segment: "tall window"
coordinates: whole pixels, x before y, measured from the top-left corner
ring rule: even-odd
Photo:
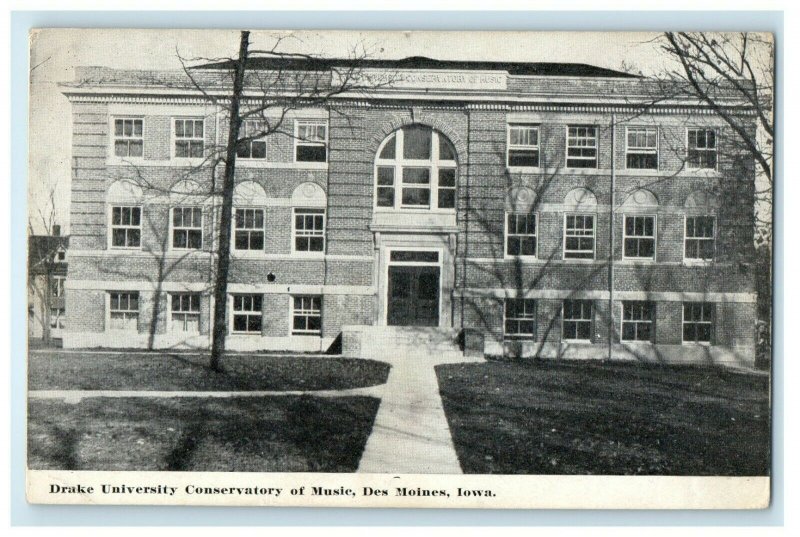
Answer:
[[[64,329],[65,325],[65,308],[51,308],[50,313],[50,328],[58,330]]]
[[[171,295],[171,332],[199,333],[200,309],[200,294],[192,293],[176,293]]]
[[[653,303],[640,301],[627,301],[622,304],[622,315],[621,338],[624,341],[639,341],[652,342],[654,334],[653,326],[654,320],[654,312],[655,308]]]
[[[717,169],[717,135],[716,130],[712,129],[690,128],[687,133],[688,142],[687,159],[687,168],[692,169]]]
[[[111,209],[111,246],[117,248],[139,248],[141,245],[141,208],[134,206],[113,206]]]
[[[137,118],[116,118],[114,121],[114,153],[116,157],[143,157],[143,119]]]
[[[444,135],[428,127],[420,125],[410,125],[401,129],[390,135],[382,145],[376,160],[376,206],[397,209],[454,209],[456,204],[457,166],[454,148]]]
[[[624,216],[623,257],[629,259],[655,259],[655,216]]]
[[[296,121],[295,126],[295,162],[327,162],[328,131],[327,122],[323,121]]]
[[[711,343],[714,320],[714,303],[703,303],[691,302],[683,304],[683,342],[700,343]]]
[[[569,341],[590,341],[592,330],[592,302],[589,300],[564,300],[562,306],[562,339]]]
[[[511,256],[536,256],[537,246],[537,215],[532,213],[507,213],[506,224],[506,255]]]
[[[236,210],[235,219],[234,244],[236,250],[264,250],[264,209],[242,208]]]
[[[504,336],[509,339],[533,339],[535,332],[535,299],[506,298],[504,302]]]
[[[627,136],[626,159],[627,169],[658,169],[658,130],[654,127],[627,127],[626,132]]]
[[[325,209],[298,208],[294,208],[294,252],[324,252],[325,242]]]
[[[715,218],[712,216],[687,216],[685,223],[685,259],[713,261],[715,248]]]
[[[175,158],[202,158],[204,150],[204,119],[174,119],[174,132]]]
[[[175,249],[202,249],[202,209],[197,207],[176,207],[172,209],[172,247]]]
[[[110,310],[110,328],[116,330],[137,331],[138,318],[139,312],[139,292],[109,292]]]
[[[293,314],[292,335],[319,335],[321,332],[321,310],[322,296],[297,296],[293,298]]]
[[[539,127],[535,125],[513,125],[508,125],[507,154],[507,165],[510,167],[539,167]]]
[[[260,334],[262,329],[262,295],[258,294],[249,294],[245,295],[233,295],[233,333]]]
[[[54,298],[60,298],[64,296],[65,281],[65,277],[61,276],[54,276],[51,280],[51,296]]]
[[[260,136],[264,131],[266,126],[263,121],[253,120],[246,120],[242,123],[239,135],[240,140],[237,146],[237,158],[246,159],[260,159],[262,160],[266,158],[266,140]]]
[[[597,168],[598,164],[597,156],[598,138],[597,127],[593,126],[569,126],[567,140],[567,157],[566,166],[569,168]]]
[[[595,220],[594,215],[565,215],[564,242],[564,259],[594,259],[595,239]]]

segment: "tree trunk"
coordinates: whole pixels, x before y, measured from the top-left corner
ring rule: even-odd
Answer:
[[[218,241],[217,273],[214,289],[214,313],[210,364],[211,370],[221,371],[221,359],[224,353],[227,330],[226,316],[227,292],[230,258],[231,225],[237,145],[241,123],[240,108],[249,43],[249,31],[242,31],[238,58],[236,64],[229,114],[230,119],[223,183],[221,220]]]

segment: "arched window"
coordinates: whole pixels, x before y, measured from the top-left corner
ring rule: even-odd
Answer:
[[[382,143],[378,151],[375,168],[375,204],[377,208],[394,209],[406,209],[455,210],[457,171],[456,153],[453,145],[442,133],[423,125],[409,125],[394,132]]]

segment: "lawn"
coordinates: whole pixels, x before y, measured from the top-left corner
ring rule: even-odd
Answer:
[[[29,390],[165,390],[228,391],[345,389],[385,384],[390,365],[375,361],[324,356],[266,356],[240,355],[226,356],[223,360],[224,373],[213,372],[208,366],[208,356],[199,354],[161,353],[124,355],[120,354],[68,353],[55,351],[46,353],[31,353],[29,360]]]
[[[532,474],[681,475],[768,475],[769,469],[770,424],[769,381],[765,375],[747,374],[719,368],[545,361],[537,362],[495,362],[437,366],[437,373],[445,411],[464,473]]]
[[[197,398],[90,398],[73,405],[59,400],[29,400],[28,466],[32,469],[84,470],[216,471],[297,472],[352,472],[356,470],[380,401],[370,397],[347,397],[278,396],[217,399]]]

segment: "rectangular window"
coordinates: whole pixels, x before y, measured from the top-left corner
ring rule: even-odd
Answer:
[[[60,329],[64,329],[65,325],[65,308],[51,308],[50,317],[50,328],[58,330]]]
[[[377,172],[377,207],[394,207],[395,193],[395,167],[379,166]]]
[[[537,215],[532,213],[507,213],[506,224],[506,255],[511,256],[536,256],[537,246]]]
[[[712,129],[690,128],[687,133],[688,142],[687,155],[687,168],[692,169],[717,169],[717,135],[716,130]]]
[[[622,314],[621,339],[624,341],[637,341],[652,342],[654,335],[653,325],[655,308],[653,303],[641,301],[627,301],[622,303]]]
[[[324,252],[325,242],[325,209],[310,209],[296,208],[294,211],[294,252]]]
[[[141,208],[133,206],[113,206],[111,214],[111,246],[115,248],[139,248],[141,245]]]
[[[658,130],[654,127],[627,127],[626,132],[627,147],[626,150],[626,163],[628,169],[658,169]]]
[[[506,298],[504,302],[504,337],[510,339],[534,339],[535,335],[535,299],[514,299]]]
[[[594,259],[595,235],[594,215],[565,215],[564,248],[564,259]]]
[[[262,295],[255,294],[253,295],[233,295],[233,333],[260,334],[262,329]]]
[[[176,207],[172,209],[172,245],[173,249],[202,249],[202,209],[197,207]]]
[[[64,296],[65,277],[61,276],[54,276],[51,280],[51,296],[54,298],[60,298]]]
[[[327,136],[327,123],[323,121],[296,121],[295,146],[295,158],[296,162],[327,162],[327,145],[328,141]]]
[[[177,293],[171,295],[171,331],[178,333],[190,333],[199,334],[200,310],[200,294],[192,293]]]
[[[683,303],[683,342],[700,343],[706,343],[710,344],[712,341],[714,318],[714,303]]]
[[[242,209],[236,209],[235,217],[234,246],[235,250],[264,250],[264,209]]]
[[[627,259],[655,259],[655,216],[625,216],[623,240],[623,257]]]
[[[416,167],[404,167],[402,170],[402,186],[401,199],[402,207],[425,208],[430,207],[430,168]]]
[[[114,152],[115,156],[124,158],[131,157],[143,157],[143,119],[131,118],[114,118]]]
[[[138,331],[139,300],[139,292],[109,292],[110,308],[110,328],[115,330]]]
[[[569,341],[590,341],[592,330],[592,310],[593,306],[591,300],[564,300],[562,307],[562,339]]]
[[[567,149],[567,159],[566,166],[569,168],[597,168],[598,164],[597,155],[598,139],[596,126],[568,126]]]
[[[712,216],[687,216],[685,223],[685,259],[700,260],[709,261],[714,259],[715,243],[715,218]]]
[[[322,296],[297,296],[293,298],[293,314],[292,335],[317,335],[321,334],[321,310]]]
[[[174,119],[175,158],[202,158],[204,150],[204,119]]]
[[[245,120],[242,123],[239,135],[239,142],[237,145],[237,157],[243,159],[258,159],[262,160],[266,159],[266,141],[262,135],[266,129],[266,125],[263,121],[255,120]]]
[[[539,167],[539,127],[531,125],[508,125],[507,154],[507,166],[512,167]]]
[[[455,208],[456,182],[456,168],[439,168],[438,173],[438,208],[451,209]]]

